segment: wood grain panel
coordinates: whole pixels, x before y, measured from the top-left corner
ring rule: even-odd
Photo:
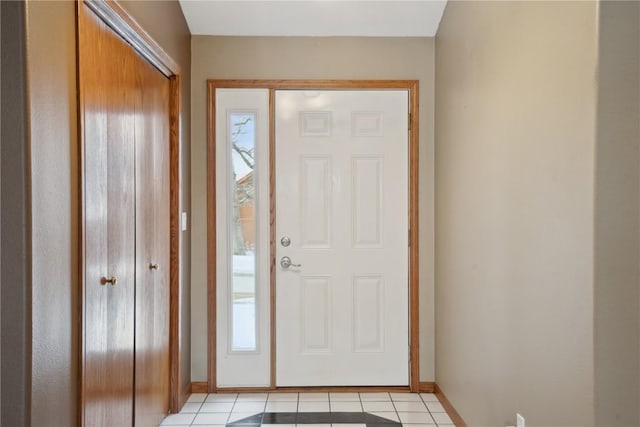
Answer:
[[[209,387],[207,382],[192,382],[191,385],[190,389],[190,393],[208,393]]]
[[[420,357],[419,334],[419,208],[419,144],[418,131],[419,104],[418,81],[412,81],[409,85],[409,108],[410,114],[409,127],[409,233],[409,240],[410,244],[409,253],[409,289],[410,333],[410,385],[412,391],[417,392],[419,388],[420,373],[419,364]]]
[[[422,393],[433,393],[435,389],[435,383],[433,382],[420,382],[419,385],[419,392]]]
[[[136,290],[135,378],[134,409],[136,426],[154,426],[159,424],[169,411],[169,312],[170,220],[169,216],[170,198],[169,166],[170,148],[170,81],[147,62],[136,55],[136,82],[134,91],[137,96],[135,108],[136,186]]]
[[[291,392],[334,392],[338,393],[345,392],[363,392],[361,393],[379,392],[410,393],[409,387],[405,386],[327,386],[313,387],[308,387],[237,387],[230,387],[218,388],[217,393],[247,393],[270,392],[280,392],[284,393]]]
[[[82,171],[84,182],[82,191],[83,207],[83,251],[84,269],[82,278],[83,302],[82,384],[81,391],[84,412],[82,418],[84,425],[130,425],[133,415],[133,394],[135,266],[135,203],[134,127],[131,107],[134,102],[134,92],[130,90],[134,84],[133,64],[135,59],[124,42],[107,29],[106,25],[82,6],[79,11],[80,28],[79,41],[79,74],[81,98],[82,153]],[[103,278],[117,277],[117,283],[107,284]]]
[[[215,167],[216,163],[215,146],[216,123],[215,118],[215,89],[209,85],[208,90],[207,140],[207,258],[207,343],[208,355],[207,359],[208,365],[208,392],[215,392],[217,384],[216,367],[217,342],[216,317],[216,240],[216,213],[215,206],[216,196]]]
[[[177,411],[187,398],[189,390],[180,388],[180,285],[179,281],[180,119],[180,68],[119,4],[112,0],[86,0],[78,2],[78,52],[80,134],[81,278],[80,301],[82,314],[78,420],[81,425],[129,425],[133,422],[134,388],[140,391],[136,404],[136,425],[155,425],[168,410],[170,388],[172,410]],[[134,369],[134,318],[136,271],[145,290],[138,295],[147,299],[146,305],[139,300],[138,315],[145,318],[144,324],[138,324],[138,357],[145,359]],[[118,280],[111,294],[100,295],[92,286],[93,276],[102,274],[110,277],[117,274]],[[135,194],[143,185],[154,190],[145,194],[157,204],[156,210],[140,207],[141,201]],[[151,281],[145,281],[144,272],[149,270],[142,248],[161,266]],[[159,139],[164,140],[160,151],[137,146],[137,141]],[[134,224],[137,209],[144,213],[137,227],[129,225],[122,227],[117,222],[126,218]],[[162,83],[162,90],[142,90],[150,78]],[[146,169],[151,163],[153,172],[134,179],[136,169]],[[141,244],[137,264],[133,250],[138,240]],[[155,337],[141,339],[145,326]],[[135,165],[133,160],[150,160],[145,164]],[[104,294],[111,285],[100,285]],[[134,230],[146,230],[144,238]],[[162,104],[160,113],[153,105]],[[146,109],[152,111],[150,115],[141,113]],[[136,157],[135,148],[142,150]],[[115,338],[117,345],[109,345]]]
[[[275,159],[275,91],[272,87],[269,91],[269,191],[270,233],[270,305],[269,303],[271,332],[270,339],[270,353],[271,359],[270,385],[273,390],[276,386],[276,326],[276,253],[276,186]]]
[[[186,401],[189,393],[180,383],[183,374],[181,370],[180,310],[182,297],[180,287],[180,246],[181,224],[180,201],[180,108],[180,99],[181,75],[175,75],[171,77],[170,110],[170,147],[169,171],[170,189],[170,269],[169,273],[170,287],[170,335],[169,339],[170,353],[170,412],[178,412]]]
[[[224,80],[212,79],[207,81],[209,86],[215,88],[252,88],[275,89],[286,89],[290,90],[303,89],[315,89],[319,90],[332,89],[358,90],[399,89],[407,89],[411,91],[416,87],[418,82],[415,80],[308,80],[304,79],[296,80],[242,80],[228,79]]]
[[[114,0],[83,0],[83,4],[94,12],[104,22],[120,36],[129,43],[138,53],[167,77],[180,74],[180,66],[174,61],[118,2]]]

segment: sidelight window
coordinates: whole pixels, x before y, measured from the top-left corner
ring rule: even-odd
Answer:
[[[263,387],[270,384],[270,248],[269,101],[269,91],[262,89],[229,89],[217,88],[215,94],[215,174],[215,194],[210,195],[215,199],[216,261],[215,271],[216,283],[216,303],[215,308],[216,330],[216,387]]]
[[[256,114],[252,112],[235,112],[228,115],[228,141],[231,155],[230,182],[232,187],[229,193],[231,200],[228,216],[231,220],[229,231],[231,235],[229,239],[231,262],[230,288],[231,304],[231,351],[256,351],[256,198],[254,168],[255,170],[255,132]]]

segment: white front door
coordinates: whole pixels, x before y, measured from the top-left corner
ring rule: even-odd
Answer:
[[[408,250],[408,90],[319,91],[277,90],[276,95],[276,236],[276,386],[409,385]]]

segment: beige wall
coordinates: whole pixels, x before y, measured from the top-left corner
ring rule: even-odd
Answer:
[[[599,31],[598,116],[596,172],[595,249],[596,257],[594,295],[596,426],[640,426],[640,295],[639,291],[640,283],[639,261],[640,257],[640,14],[640,2],[614,2],[604,1],[599,6]]]
[[[75,426],[77,410],[77,317],[78,279],[77,275],[78,201],[78,156],[76,82],[75,1],[28,1],[26,13],[28,106],[30,141],[31,218],[32,332],[32,371],[31,422],[34,426]],[[150,1],[127,4],[152,36],[156,36],[161,45],[179,62],[186,79],[183,83],[182,141],[185,147],[183,158],[188,158],[190,93],[188,89],[188,77],[190,73],[189,40],[187,27],[177,2]],[[189,195],[188,162],[183,162],[183,195]],[[188,294],[189,262],[183,265],[183,291]],[[182,336],[186,353],[182,358],[189,359],[189,329]],[[182,316],[188,321],[190,316],[187,297]],[[190,383],[189,370],[183,370],[182,384]],[[189,244],[182,248],[182,255],[188,262]],[[184,205],[188,206],[188,200],[183,199]]]
[[[27,250],[27,231],[24,226],[28,216],[27,193],[27,175],[25,169],[27,151],[26,147],[27,131],[25,104],[25,67],[24,2],[0,2],[2,29],[0,40],[0,51],[2,55],[0,76],[2,101],[1,106],[1,197],[0,212],[2,232],[1,247],[1,295],[0,302],[2,314],[0,377],[2,388],[0,426],[20,426],[29,424],[29,359],[30,349],[29,298],[27,282],[29,266],[25,254]]]
[[[75,32],[75,4],[71,2],[49,2],[27,1],[27,52],[28,112],[30,124],[31,211],[32,339],[32,362],[31,424],[35,426],[75,425],[78,342],[77,315],[78,281],[77,268],[78,210],[77,175],[78,164],[77,127]],[[52,395],[60,397],[51,400]]]
[[[206,381],[207,334],[206,323],[206,79],[420,79],[420,306],[421,325],[420,336],[421,381],[433,381],[434,375],[433,247],[433,193],[433,95],[434,45],[432,38],[405,38],[246,38],[193,36],[192,42],[192,189],[193,228],[192,249],[192,374],[193,381]]]
[[[435,223],[436,271],[436,381],[470,426],[514,426],[516,411],[524,415],[528,426],[594,426],[593,294],[594,238],[594,174],[596,135],[597,3],[591,2],[473,2],[448,2],[436,41],[436,219]]]

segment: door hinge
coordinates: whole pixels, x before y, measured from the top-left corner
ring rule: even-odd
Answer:
[[[408,233],[408,245],[410,248],[411,244],[411,231],[409,228]]]
[[[411,131],[411,113],[409,113],[408,116],[408,130]]]

